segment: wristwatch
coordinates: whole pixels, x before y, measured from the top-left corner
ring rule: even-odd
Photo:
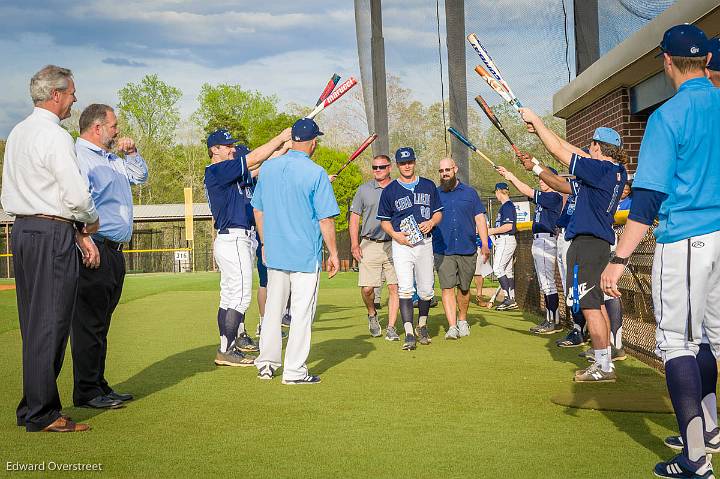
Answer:
[[[613,253],[609,261],[610,264],[614,264],[627,265],[629,260],[629,257],[624,257],[626,258],[620,257],[618,256]]]

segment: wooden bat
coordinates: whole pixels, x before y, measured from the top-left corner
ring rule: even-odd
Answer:
[[[334,89],[339,81],[341,77],[335,73],[328,82],[326,86],[315,105],[316,107],[322,103],[330,94]]]
[[[486,50],[479,41],[478,36],[474,33],[472,33],[467,36],[468,41],[476,52],[478,54],[490,73],[507,91],[512,100],[511,104],[517,109],[523,106],[512,91],[508,84],[503,78],[499,70],[494,61]]]
[[[511,104],[513,104],[513,99],[502,84],[501,84],[493,77],[481,66],[477,65],[475,68],[475,70],[486,83],[495,91],[506,101]]]
[[[475,145],[457,130],[451,126],[447,130],[461,142],[484,159],[491,164],[493,168],[497,168],[497,165],[493,161],[480,151],[478,149]]]
[[[510,144],[516,155],[520,156],[520,151],[509,136],[497,117],[486,102],[482,97],[479,95],[474,98],[490,121],[500,132],[507,140]]]
[[[352,77],[338,86],[335,90],[314,109],[306,118],[312,119],[323,110],[336,101],[346,93],[353,87],[357,84],[357,80]]]
[[[372,134],[355,150],[348,159],[341,167],[334,176],[337,176],[367,148],[371,144],[377,139],[378,135],[376,134]]]

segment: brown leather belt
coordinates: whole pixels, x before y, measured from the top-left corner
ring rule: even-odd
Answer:
[[[69,219],[57,216],[52,215],[38,214],[33,215],[16,215],[16,218],[37,218],[46,219],[50,220],[63,222],[71,224],[74,224],[74,221]]]

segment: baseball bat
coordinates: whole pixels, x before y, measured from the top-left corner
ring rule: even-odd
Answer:
[[[337,172],[335,176],[339,175],[342,171],[362,153],[371,144],[377,139],[378,135],[376,134],[372,134],[355,150],[348,159],[341,167]]]
[[[474,98],[490,121],[500,132],[507,140],[510,144],[516,155],[520,156],[520,151],[509,136],[497,117],[486,102],[482,97],[479,95]]]
[[[501,84],[493,77],[481,66],[477,65],[475,68],[475,70],[486,83],[507,102],[511,104],[513,103],[513,100],[503,85]]]
[[[497,168],[497,165],[493,161],[480,151],[478,149],[475,145],[457,130],[451,126],[447,130],[461,142],[484,159],[491,164],[493,168]]]
[[[353,87],[357,84],[357,80],[352,77],[341,84],[319,105],[309,114],[306,118],[312,119],[323,110],[336,101],[346,93]]]
[[[474,33],[472,33],[467,36],[468,41],[486,66],[489,72],[507,91],[512,100],[511,104],[518,110],[522,105],[510,88],[508,84],[504,79],[497,66],[492,58],[484,47],[479,41],[478,36]]]
[[[316,107],[322,103],[330,94],[334,89],[339,81],[341,77],[335,73],[328,82],[326,86],[316,103]]]

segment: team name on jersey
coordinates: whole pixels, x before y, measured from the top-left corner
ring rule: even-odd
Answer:
[[[395,207],[398,211],[402,211],[406,209],[411,208],[413,204],[417,205],[421,205],[430,206],[430,193],[413,193],[414,200],[414,204],[409,196],[405,196],[396,200],[395,201]]]

